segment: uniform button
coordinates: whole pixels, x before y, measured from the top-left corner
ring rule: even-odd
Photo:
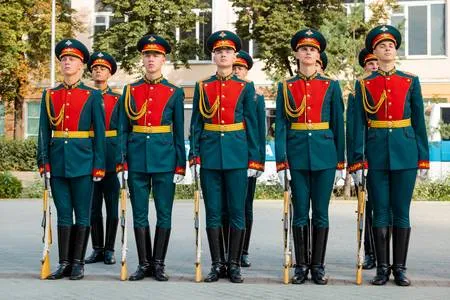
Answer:
[[[223,84],[222,82],[222,86],[225,86],[224,82]]]
[[[69,90],[68,95],[71,95],[71,92]]]
[[[66,140],[65,143],[66,144],[69,142]]]
[[[148,111],[148,114],[151,114],[151,111]]]
[[[221,133],[222,138],[224,135],[224,133]]]
[[[392,106],[392,102],[388,102],[389,107],[391,104]]]
[[[387,77],[386,80],[390,80],[390,77]]]
[[[68,128],[65,128],[65,131],[68,131]]]
[[[307,93],[307,97],[310,97],[312,95],[308,94]]]
[[[147,135],[146,138],[149,139],[150,137],[151,136]]]
[[[307,121],[310,123],[313,121],[309,120]]]
[[[69,106],[70,104],[71,103],[66,103],[66,106]]]
[[[387,92],[390,93],[391,91],[392,90],[388,89]]]
[[[392,131],[392,129],[389,129],[390,134]]]
[[[225,109],[226,108],[222,107],[221,110],[224,111]]]
[[[149,126],[152,124],[150,123],[146,124]]]
[[[311,108],[312,107],[308,106],[307,109],[310,110]]]
[[[149,111],[146,113],[150,114],[152,112]]]
[[[151,86],[150,89],[153,90],[155,88]]]
[[[70,118],[68,117],[70,116],[66,116],[66,119]]]
[[[308,136],[312,136],[312,133],[308,133]]]
[[[311,83],[306,83],[307,86],[311,85],[309,84]]]
[[[222,95],[222,98],[226,97],[224,96],[226,95]]]
[[[390,115],[387,117],[390,119],[392,119],[392,116]]]
[[[221,123],[224,124],[224,120],[221,120]]]
[[[152,98],[149,98],[150,103],[152,100]]]

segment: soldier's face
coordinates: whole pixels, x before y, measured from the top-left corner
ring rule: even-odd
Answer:
[[[367,62],[365,65],[365,71],[369,71],[370,72],[379,70],[378,69],[378,62],[375,60],[374,60]]]
[[[106,82],[111,76],[110,70],[107,67],[99,65],[97,65],[92,68],[92,79],[96,82]]]
[[[246,67],[237,65],[233,67],[233,71],[236,76],[240,79],[244,79],[246,78],[248,73],[248,69]]]
[[[67,55],[63,57],[62,57],[60,61],[60,67],[61,73],[65,76],[72,76],[78,74],[79,74],[83,67],[83,63],[80,58],[79,58],[72,56]]]
[[[395,60],[396,54],[397,56],[397,52],[394,42],[386,40],[388,41],[383,41],[378,44],[375,48],[373,52],[374,56],[375,54],[379,60],[384,61],[390,61]]]
[[[143,58],[143,64],[146,70],[146,72],[150,74],[160,72],[166,60],[166,58],[164,54],[158,52],[154,52],[150,51],[142,54]]]
[[[301,64],[310,66],[314,66],[319,58],[319,52],[317,48],[309,46],[300,46],[295,53],[295,57],[299,60]]]
[[[213,59],[215,63],[218,67],[223,68],[231,67],[235,61],[236,59],[236,54],[234,50],[230,48],[220,48],[213,51]]]

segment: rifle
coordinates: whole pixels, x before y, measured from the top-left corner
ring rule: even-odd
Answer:
[[[282,218],[283,226],[283,244],[284,248],[283,271],[283,284],[289,284],[290,278],[290,269],[292,265],[292,256],[291,237],[290,239],[291,231],[291,197],[289,185],[287,176],[287,172],[285,169],[284,174],[285,180],[284,184],[284,188],[283,215],[283,220]]]
[[[201,195],[199,174],[197,172],[196,166],[194,165],[194,206],[194,223],[195,235],[196,253],[196,257],[194,265],[195,265],[195,282],[202,282],[201,257],[201,242],[200,219],[200,201]],[[193,156],[195,161],[195,138],[192,131],[193,147]]]
[[[120,142],[121,152],[122,174],[122,183],[120,201],[120,224],[122,233],[121,244],[121,262],[120,281],[126,281],[128,277],[127,262],[127,202],[127,191],[128,187],[126,178],[125,177],[125,167],[124,163],[125,163],[124,155],[122,147],[124,146]],[[122,139],[123,133],[120,133]]]
[[[43,175],[44,181],[43,204],[43,216],[41,226],[43,229],[43,234],[42,241],[44,245],[43,250],[41,262],[41,267],[40,278],[45,279],[51,274],[49,251],[50,253],[50,246],[52,243],[51,215],[51,213],[49,202],[49,194],[48,190],[49,182],[49,178],[47,178],[45,170],[45,155],[41,154],[43,159],[42,158],[42,163],[44,166],[44,171]],[[44,151],[44,144],[43,140],[42,129],[41,132],[41,151]]]
[[[357,286],[362,284],[362,271],[364,260],[364,249],[365,227],[365,218],[366,212],[365,208],[366,204],[366,179],[363,170],[362,183],[358,187],[358,197],[357,212],[356,210],[357,216],[357,261],[356,282]]]

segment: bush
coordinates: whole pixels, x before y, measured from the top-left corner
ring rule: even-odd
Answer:
[[[43,197],[44,185],[42,180],[35,180],[31,185],[27,186],[24,187],[22,191],[21,198],[41,198]]]
[[[0,138],[0,170],[23,171],[33,171],[37,169],[36,155],[37,149],[37,143],[35,138],[31,138],[24,140],[11,140],[3,138]]]
[[[22,184],[19,179],[18,179],[9,172],[0,172],[0,198],[19,198],[21,194],[22,190]]]
[[[430,181],[418,181],[414,191],[413,198],[417,200],[423,200],[446,201],[450,201],[450,176],[442,180]]]

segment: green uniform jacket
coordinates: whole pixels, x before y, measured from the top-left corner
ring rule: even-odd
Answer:
[[[74,177],[83,176],[91,174],[98,177],[103,177],[105,173],[105,118],[102,106],[102,99],[101,92],[86,86],[81,82],[70,89],[61,84],[55,88],[44,91],[41,102],[37,159],[41,172],[45,169],[47,171],[51,171],[52,176],[67,177]],[[93,139],[89,138],[58,138],[52,137],[52,130],[72,132],[75,131],[89,132],[92,128],[96,136]],[[56,126],[51,124],[49,118],[48,110],[50,110],[51,118],[60,117],[60,122]],[[48,92],[48,103],[49,107],[45,104]]]
[[[288,168],[302,170],[310,170],[314,171],[332,168],[345,169],[345,137],[343,116],[344,108],[341,90],[338,82],[319,74],[317,74],[307,80],[303,75],[297,75],[287,80],[284,84],[279,82],[276,104],[275,143],[275,152],[278,171]],[[330,129],[312,130],[292,130],[291,126],[293,122],[302,124],[328,122]],[[286,111],[284,94],[287,94],[290,107],[296,109],[304,105],[304,111],[297,117],[289,116]]]
[[[353,132],[354,130],[353,126],[353,122],[354,116],[353,117],[354,109],[354,104],[355,98],[354,93],[350,93],[348,96],[346,115],[346,153],[347,163],[349,166],[353,164],[354,160],[353,159]]]
[[[190,148],[189,157],[191,165],[195,162],[201,164],[202,168],[218,170],[223,170],[247,168],[262,170],[264,167],[257,141],[258,135],[256,111],[256,102],[255,91],[253,83],[242,80],[234,76],[224,81],[218,80],[217,76],[213,75],[207,79],[196,84],[193,101],[193,109],[190,132]],[[204,130],[205,124],[228,125],[243,122],[245,125],[245,129],[228,132]],[[217,108],[216,112],[211,116],[206,116],[201,113],[200,109],[210,110],[215,104]]]
[[[121,95],[117,93],[114,93],[109,87],[103,94],[103,105],[105,113],[105,131],[113,131],[118,129],[119,113],[119,99]],[[117,135],[115,136],[106,137],[106,172],[115,172],[117,162],[120,161],[120,150]]]
[[[264,96],[259,94],[255,94],[257,103],[256,106],[257,119],[258,129],[258,140],[259,150],[261,159],[261,163],[264,167],[266,155],[266,120],[265,103]]]
[[[125,87],[120,101],[119,116],[119,134],[118,138],[122,146],[123,159],[125,163],[125,167],[134,172],[153,173],[170,172],[185,175],[186,155],[184,141],[184,91],[163,78],[159,83],[153,84],[147,83],[142,79]],[[146,127],[171,126],[171,132],[159,133],[149,133],[133,132],[133,125]],[[127,89],[129,89],[130,97],[126,104]],[[141,117],[135,114],[141,112]],[[122,159],[117,162],[122,164]]]
[[[356,83],[355,89],[354,124],[354,142],[353,147],[354,161],[349,170],[354,171],[362,168],[367,156],[369,168],[379,170],[398,170],[416,168],[429,168],[429,153],[424,115],[424,109],[419,78],[412,74],[394,70],[388,73],[380,70],[372,73]],[[368,128],[367,123],[373,120],[386,121],[396,121],[406,119],[411,119],[411,126],[396,128]],[[371,111],[367,112],[365,108],[375,107],[379,104],[378,112]],[[361,81],[364,85],[365,93],[361,89]],[[380,104],[380,99],[384,102]],[[364,93],[366,100],[363,99]]]

